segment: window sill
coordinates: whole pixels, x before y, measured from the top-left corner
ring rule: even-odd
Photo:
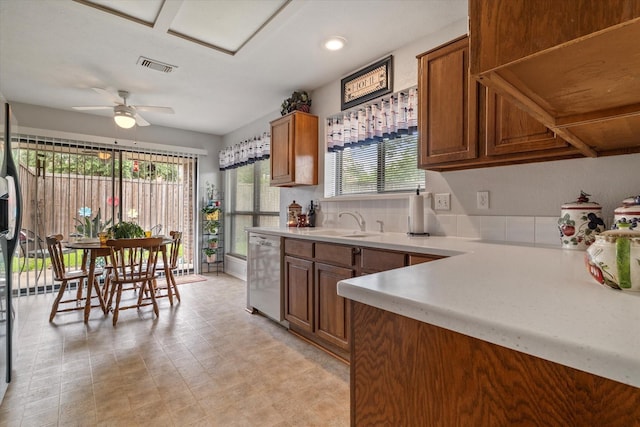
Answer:
[[[408,196],[416,194],[412,191],[409,191],[400,193],[376,194],[348,195],[343,196],[325,197],[319,199],[319,201],[324,202],[358,201],[375,200],[389,200],[406,199]],[[421,194],[427,198],[431,198],[431,192],[421,192]]]

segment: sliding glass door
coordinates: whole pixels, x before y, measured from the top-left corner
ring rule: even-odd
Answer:
[[[21,243],[14,270],[23,295],[52,291],[52,279],[45,239],[48,234],[61,234],[66,239],[95,237],[98,232],[120,221],[134,222],[155,234],[168,234],[172,230],[183,231],[183,248],[179,263],[182,271],[193,269],[194,249],[194,202],[197,158],[188,154],[136,149],[129,147],[103,146],[87,142],[19,135],[17,139],[20,149],[19,165],[21,186],[23,193],[23,224]],[[70,265],[81,262],[79,254],[72,253],[67,257]]]

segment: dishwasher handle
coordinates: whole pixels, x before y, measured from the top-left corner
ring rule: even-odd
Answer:
[[[280,248],[280,239],[269,236],[257,235],[252,234],[249,238],[249,245],[255,245],[269,247]]]

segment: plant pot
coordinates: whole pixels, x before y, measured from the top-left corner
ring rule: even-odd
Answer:
[[[216,242],[209,242],[209,248],[210,248],[214,249],[218,247],[218,243]]]
[[[207,263],[212,263],[216,262],[217,256],[216,254],[212,254],[214,255],[210,255],[206,256]]]

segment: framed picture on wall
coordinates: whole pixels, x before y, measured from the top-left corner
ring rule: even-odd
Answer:
[[[389,56],[346,77],[341,80],[341,110],[345,110],[370,100],[392,92],[393,90],[393,82],[392,55]]]

